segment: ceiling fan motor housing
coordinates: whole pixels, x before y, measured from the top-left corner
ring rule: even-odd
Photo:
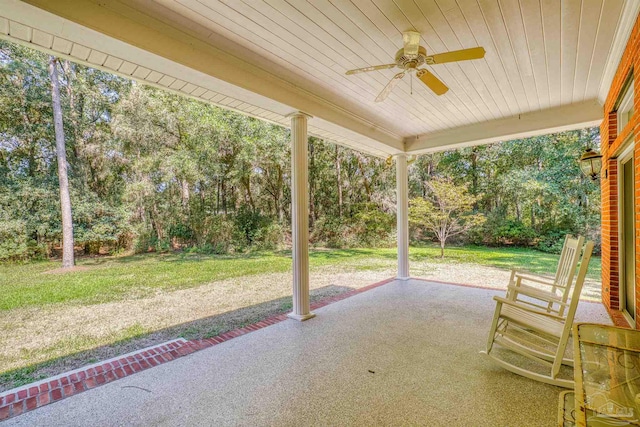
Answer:
[[[395,60],[398,67],[405,70],[412,70],[428,62],[427,61],[427,53],[425,48],[420,45],[417,55],[406,55],[403,49],[398,50],[396,54]]]

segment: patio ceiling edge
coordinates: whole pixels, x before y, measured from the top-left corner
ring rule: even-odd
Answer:
[[[580,103],[557,107],[510,117],[483,122],[405,139],[406,151],[411,154],[419,154],[486,144],[547,134],[570,130],[580,129],[593,126],[599,126],[603,118],[603,108],[596,99]]]
[[[360,138],[343,141],[338,138],[329,138],[340,144],[381,156],[405,151],[403,138],[376,120],[366,118],[364,112],[356,105],[337,105],[288,81],[280,76],[269,73],[226,52],[149,16],[143,14],[119,1],[104,3],[82,0],[69,0],[62,2],[53,2],[45,0],[0,0],[2,15],[21,21],[25,25],[44,26],[42,13],[37,20],[25,7],[45,13],[52,18],[59,18],[104,36],[102,43],[103,50],[108,47],[110,39],[119,42],[119,50],[125,44],[137,49],[157,56],[236,87],[270,99],[289,109],[282,113],[278,124],[286,124],[285,115],[295,111],[305,111],[322,121],[346,130],[345,135],[358,134]],[[60,33],[70,33],[69,28],[60,28]],[[310,130],[315,127],[312,120]]]

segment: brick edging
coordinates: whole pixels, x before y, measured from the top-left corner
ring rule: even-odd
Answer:
[[[94,365],[65,373],[51,378],[8,391],[0,395],[0,421],[10,418],[96,387],[173,360],[178,358],[280,322],[289,318],[286,313],[272,316],[250,325],[223,333],[215,337],[188,341],[179,339],[104,361]],[[364,287],[326,298],[311,304],[311,311],[352,296],[392,282],[396,278],[390,278]]]
[[[607,308],[607,312],[609,315],[614,325],[618,327],[627,328],[631,328],[630,324],[629,323],[624,315],[621,310],[618,310],[610,309],[605,304],[605,308]]]

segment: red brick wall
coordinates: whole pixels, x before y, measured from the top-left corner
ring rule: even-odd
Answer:
[[[636,226],[636,259],[640,258],[640,241],[638,237],[640,230],[640,134],[635,130],[640,120],[640,18],[636,23],[630,37],[607,97],[604,107],[604,119],[600,127],[603,161],[603,168],[601,176],[602,204],[602,290],[603,302],[614,317],[619,317],[620,304],[619,291],[619,270],[618,213],[618,190],[617,157],[623,143],[632,135],[635,141],[634,155],[635,165],[635,186],[636,208],[635,216]],[[620,133],[617,132],[617,114],[615,110],[618,101],[622,94],[627,78],[634,78],[634,113],[630,121]],[[640,308],[640,262],[636,262],[636,306]]]

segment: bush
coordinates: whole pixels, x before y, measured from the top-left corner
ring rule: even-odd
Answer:
[[[133,248],[135,253],[158,252],[167,252],[171,250],[171,243],[168,238],[164,238],[160,239],[157,235],[154,230],[150,230],[139,233],[134,240],[134,246]]]
[[[521,221],[513,220],[506,221],[494,231],[494,239],[499,241],[504,244],[509,243],[520,246],[527,246],[531,245],[536,237],[536,232],[531,227],[524,225]]]
[[[317,245],[333,248],[340,248],[348,246],[347,241],[348,229],[342,222],[341,218],[330,216],[323,216],[316,220],[310,235],[311,242]]]
[[[259,210],[255,210],[247,205],[243,205],[237,212],[234,220],[235,226],[234,239],[240,248],[244,248],[248,246],[253,246],[268,245],[274,243],[272,218],[261,214]]]
[[[201,248],[204,253],[224,254],[229,252],[233,245],[235,222],[225,215],[209,215],[204,212],[200,214],[194,215],[190,219],[190,225],[194,235],[194,244],[196,248]]]
[[[551,231],[543,235],[542,235],[538,241],[536,248],[541,251],[549,253],[557,254],[561,253],[565,238],[567,234],[572,234],[571,232],[565,231]]]
[[[220,244],[215,245],[213,244],[205,243],[200,245],[194,246],[185,250],[189,253],[208,254],[212,254],[221,255],[225,254],[229,251],[226,245]]]
[[[319,218],[315,223],[311,235],[311,239],[314,244],[337,248],[348,247],[385,247],[393,244],[393,228],[394,217],[384,212],[374,202],[351,205],[351,214],[342,218],[327,216]]]
[[[535,230],[520,221],[513,219],[507,219],[503,216],[503,212],[497,212],[488,216],[487,220],[483,225],[472,230],[469,234],[469,239],[472,244],[499,246],[504,245],[529,246],[534,244],[538,235]]]
[[[387,246],[391,243],[392,239],[393,224],[394,220],[393,216],[383,212],[379,207],[372,203],[365,203],[354,206],[355,213],[352,218],[348,226],[351,229],[358,246],[375,247]]]
[[[262,227],[255,233],[252,248],[259,250],[272,250],[281,249],[284,245],[284,229],[277,223],[269,221],[267,225]]]
[[[174,224],[169,227],[169,233],[171,238],[175,238],[181,241],[189,244],[193,244],[195,234],[193,230],[189,225],[182,222]]]
[[[105,248],[111,253],[124,249],[121,244],[130,242],[131,229],[128,220],[129,214],[124,206],[115,207],[111,206],[98,200],[84,200],[76,203],[73,207],[74,239],[76,244],[84,246],[85,253],[93,255],[99,254],[101,249]]]
[[[20,260],[28,258],[29,252],[28,242],[29,240],[27,235],[25,222],[20,220],[0,220],[0,260]]]

